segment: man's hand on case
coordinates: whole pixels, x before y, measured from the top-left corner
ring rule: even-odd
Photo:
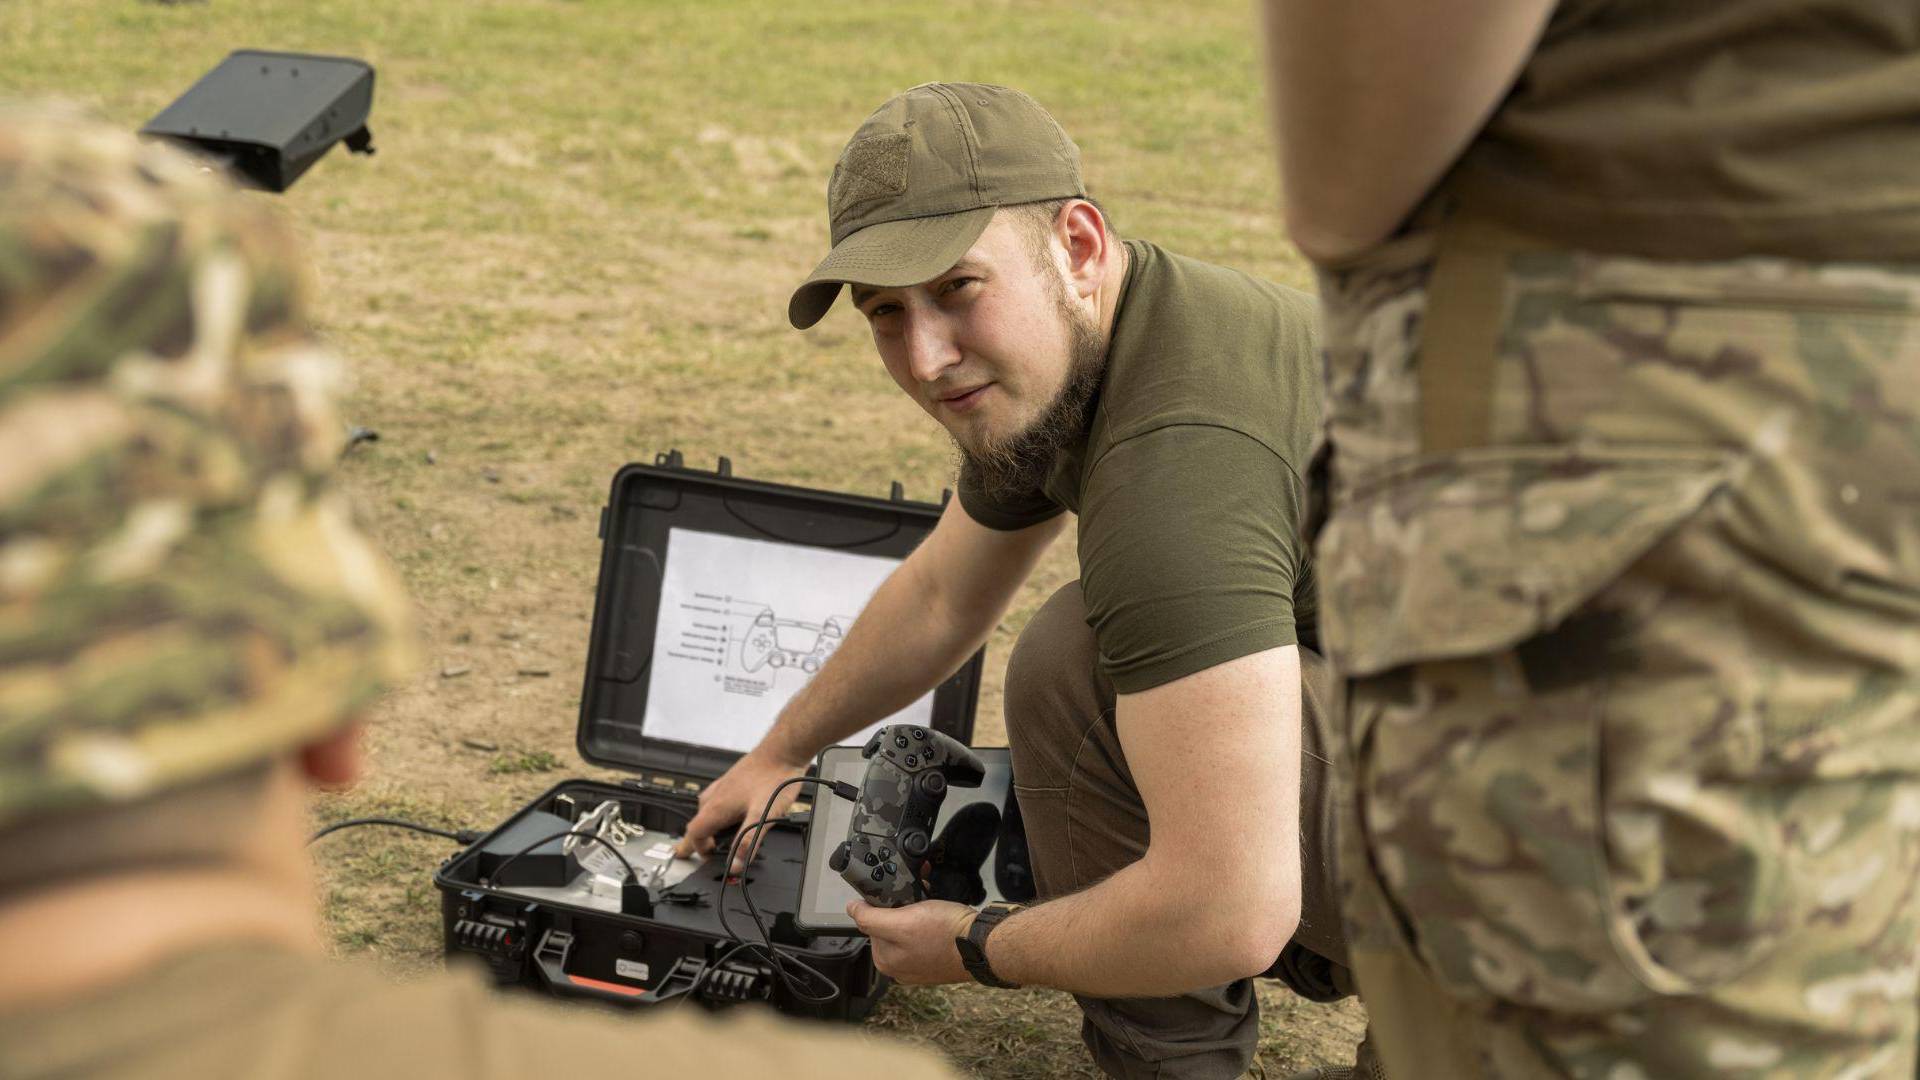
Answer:
[[[725,773],[706,787],[699,795],[699,808],[675,850],[676,857],[709,856],[716,847],[714,835],[734,825],[755,822],[774,790],[782,782],[804,773],[806,766],[787,763],[756,750],[745,755]],[[763,830],[759,830],[743,844],[737,843],[732,853],[731,872],[744,870],[758,846]],[[769,820],[778,820],[799,795],[800,784],[781,793]]]

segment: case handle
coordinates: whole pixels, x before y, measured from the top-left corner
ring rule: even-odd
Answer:
[[[649,990],[568,973],[565,966],[574,940],[571,932],[548,929],[533,952],[534,970],[547,989],[557,996],[583,998],[627,1007],[651,1005],[688,995],[708,966],[704,960],[684,956],[679,958],[653,989]]]

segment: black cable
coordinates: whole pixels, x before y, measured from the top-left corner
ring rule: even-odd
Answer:
[[[577,831],[570,829],[537,840],[510,855],[498,865],[483,883],[490,888],[501,888],[500,882],[506,869],[519,858],[548,843],[571,836],[592,840],[611,852],[627,871],[627,880],[640,885],[641,880],[635,869],[618,847],[595,833]]]
[[[400,828],[441,837],[465,845],[472,844],[485,834],[479,830],[469,830],[449,831],[402,820],[382,817],[369,817],[340,821],[322,828],[312,835],[307,843],[311,844],[334,832],[352,827],[375,825]]]
[[[761,936],[761,941],[751,941],[734,930],[728,921],[724,902],[727,888],[733,876],[728,865],[722,869],[721,888],[716,905],[721,926],[738,944],[714,962],[690,988],[689,993],[738,951],[756,949],[766,956],[773,972],[793,997],[810,1004],[826,1004],[836,999],[841,992],[831,979],[796,956],[781,952],[773,942],[764,920],[747,887],[745,875],[750,866],[743,866],[740,876],[742,896]],[[781,791],[790,785],[811,783],[827,787],[842,798],[856,801],[860,792],[855,785],[816,777],[800,776],[783,781],[770,794],[758,821],[737,831],[726,857],[730,863],[733,851],[738,850],[749,833],[756,833],[769,825],[772,809]],[[815,995],[801,989],[796,980],[808,977],[827,987],[826,995]],[[788,966],[804,974],[797,977]]]

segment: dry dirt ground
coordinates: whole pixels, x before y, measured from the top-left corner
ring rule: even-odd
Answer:
[[[594,532],[609,478],[621,464],[677,447],[696,465],[727,454],[741,476],[879,495],[897,478],[914,498],[937,498],[951,471],[941,434],[887,381],[856,315],[843,306],[804,335],[785,326],[785,297],[824,249],[823,188],[840,143],[886,95],[933,78],[1021,85],[1048,105],[1082,146],[1089,183],[1125,232],[1305,288],[1309,279],[1279,229],[1248,3],[982,1],[958,7],[794,4],[759,0],[415,0],[382,4],[9,0],[0,6],[0,96],[60,96],[134,129],[234,47],[259,47],[357,55],[378,67],[373,159],[332,154],[277,205],[308,242],[322,330],[354,369],[349,419],[380,434],[349,456],[344,481],[403,574],[420,610],[423,668],[368,716],[369,780],[319,803],[318,820],[384,813],[447,826],[486,826],[563,776],[606,775],[578,760],[573,741],[599,545]],[[439,964],[437,899],[428,877],[447,846],[411,835],[363,828],[319,847],[325,913],[335,947],[412,975]],[[958,988],[891,993],[871,1025],[933,1043],[981,1077],[1087,1075],[1073,1004],[1063,994]],[[1269,985],[1260,1064],[1271,1074],[1343,1057],[1359,1035],[1358,1006],[1310,1006]],[[975,741],[1002,742],[999,692],[1006,653],[1024,619],[1075,570],[1070,540],[1054,549],[992,641]]]

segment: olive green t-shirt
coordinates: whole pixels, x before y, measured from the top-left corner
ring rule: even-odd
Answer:
[[[1310,295],[1129,239],[1129,267],[1117,310],[1105,369],[1085,437],[1062,452],[1041,490],[989,500],[963,470],[958,493],[967,514],[988,528],[1025,528],[1070,509],[1077,513],[1081,585],[1104,670],[1119,693],[1139,692],[1248,654],[1294,643],[1317,647],[1311,566],[1300,533],[1306,510],[1305,475],[1319,420],[1316,303]]]
[[[1444,184],[1470,212],[1563,246],[1651,256],[1713,259],[1764,253],[1819,260],[1920,258],[1920,6],[1909,0],[1564,0],[1510,92]]]
[[[367,968],[261,946],[235,945],[182,954],[129,981],[76,1001],[0,1013],[0,1076],[12,1080],[136,1080],[245,1078],[252,1080],[377,1080],[388,1077],[493,1080],[775,1076],[846,1080],[849,1076],[949,1080],[956,1075],[931,1055],[842,1029],[779,1020],[763,1009],[712,1020],[695,1007],[668,1004],[633,1016],[563,1007],[529,997],[510,999],[489,990],[478,976],[459,972],[398,984]]]

